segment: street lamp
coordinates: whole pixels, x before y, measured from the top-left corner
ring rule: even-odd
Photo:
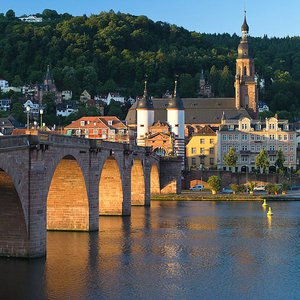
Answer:
[[[31,110],[30,106],[26,106],[27,118],[27,130],[29,130],[29,118],[30,110]]]
[[[40,110],[40,128],[44,127],[43,126],[43,121],[42,123],[43,119],[43,114],[44,112],[42,108]]]

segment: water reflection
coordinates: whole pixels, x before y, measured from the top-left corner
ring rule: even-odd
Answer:
[[[272,203],[272,208],[275,212],[273,218],[268,218],[260,202],[153,202],[151,208],[133,207],[131,217],[100,217],[99,232],[90,233],[60,232],[48,232],[47,237],[47,260],[0,260],[0,299],[141,299],[174,299],[275,299],[300,298],[298,287],[300,276],[300,202]]]

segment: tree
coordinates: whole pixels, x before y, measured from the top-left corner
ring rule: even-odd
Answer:
[[[285,159],[283,151],[281,149],[279,150],[278,150],[277,154],[277,158],[275,164],[275,165],[278,169],[279,171],[283,172],[284,170],[284,165]]]
[[[17,102],[15,103],[13,103],[11,109],[11,113],[14,118],[21,123],[25,123],[26,121],[26,114],[24,112],[24,108],[22,104]]]
[[[15,12],[11,9],[7,11],[5,16],[7,17],[5,18],[11,19],[9,20],[15,19]]]
[[[210,176],[208,180],[208,183],[212,192],[212,194],[216,194],[221,188],[221,179],[217,176]]]
[[[225,154],[224,159],[223,161],[225,166],[226,166],[234,168],[236,165],[238,158],[238,156],[237,156],[234,148],[230,148],[226,155]]]
[[[256,182],[250,181],[247,183],[247,187],[250,194],[253,194],[254,190],[254,189],[256,186]]]
[[[266,150],[262,149],[258,155],[256,157],[256,167],[259,168],[261,173],[266,171],[265,170],[269,167],[269,163],[267,154]]]

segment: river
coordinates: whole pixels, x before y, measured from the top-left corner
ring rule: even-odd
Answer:
[[[47,232],[47,258],[27,260],[13,259],[0,259],[0,299],[227,299],[300,299],[300,202],[270,202],[274,214],[272,218],[268,218],[260,202],[169,202],[152,202],[150,208],[132,207],[132,217],[100,217],[99,232],[89,233],[67,232]]]

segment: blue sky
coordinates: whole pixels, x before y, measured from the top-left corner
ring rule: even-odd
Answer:
[[[156,21],[163,21],[181,26],[188,29],[200,32],[215,33],[220,33],[227,32],[231,34],[235,32],[239,34],[243,16],[243,11],[246,3],[249,27],[251,36],[263,36],[265,33],[269,36],[300,36],[300,25],[299,21],[300,1],[298,0],[198,0],[86,0],[11,0],[5,1],[3,0],[0,7],[1,12],[5,13],[9,9],[13,9],[17,16],[24,14],[30,14],[38,12],[42,12],[45,8],[55,9],[60,13],[67,12],[73,15],[92,14],[97,14],[102,11],[107,11],[111,9],[135,15],[145,15]]]

